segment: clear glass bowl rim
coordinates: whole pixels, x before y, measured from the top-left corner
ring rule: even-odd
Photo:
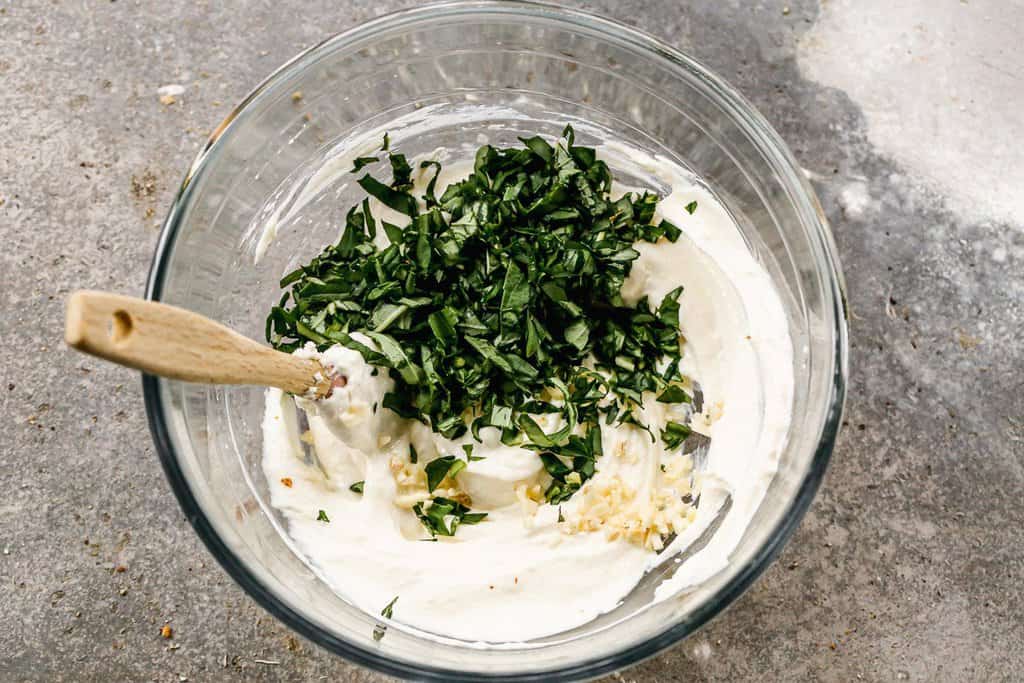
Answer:
[[[508,674],[459,671],[398,661],[329,633],[278,599],[223,542],[198,503],[178,463],[165,410],[160,377],[142,375],[144,401],[150,430],[166,476],[182,509],[201,540],[227,573],[264,609],[303,636],[350,661],[393,676],[439,681],[480,680],[554,681],[588,679],[638,663],[682,640],[731,604],[767,568],[797,528],[824,477],[841,421],[847,381],[848,339],[845,287],[832,235],[814,193],[784,142],[754,107],[741,94],[700,63],[645,32],[594,14],[559,6],[521,0],[456,0],[434,3],[386,14],[333,36],[305,50],[271,74],[244,99],[215,130],[188,170],[162,228],[146,284],[146,299],[159,302],[171,254],[194,183],[217,150],[219,138],[245,120],[249,105],[277,82],[303,71],[322,51],[369,38],[381,32],[447,17],[484,15],[553,20],[610,37],[671,68],[698,76],[706,89],[705,95],[715,100],[742,127],[773,166],[810,233],[816,259],[823,270],[835,323],[831,391],[818,443],[809,468],[784,516],[749,562],[715,594],[680,622],[672,624],[654,637],[613,654],[580,661],[557,669]]]

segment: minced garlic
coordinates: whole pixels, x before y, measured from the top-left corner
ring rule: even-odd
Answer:
[[[666,465],[664,480],[672,485],[657,490],[649,497],[638,496],[636,490],[616,475],[599,481],[588,482],[577,494],[581,502],[559,527],[566,533],[603,531],[609,541],[622,539],[650,550],[662,550],[665,537],[682,532],[692,521],[692,505],[683,501],[683,496],[690,492],[689,473],[692,469],[692,460],[687,456],[677,456]]]

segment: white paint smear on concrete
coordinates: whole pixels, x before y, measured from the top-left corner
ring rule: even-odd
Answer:
[[[968,219],[1010,221],[1024,226],[1024,28],[1024,0],[823,0],[820,18],[798,46],[800,70],[812,80],[844,91],[866,114],[869,141],[928,186],[948,198],[950,209]]]

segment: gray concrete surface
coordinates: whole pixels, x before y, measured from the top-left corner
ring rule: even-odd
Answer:
[[[1004,33],[1024,24],[1020,3],[935,1],[877,2],[654,2],[602,0],[582,5],[644,28],[697,56],[742,89],[778,128],[812,178],[835,230],[845,268],[853,316],[852,369],[846,424],[823,489],[782,558],[731,609],[676,648],[608,680],[621,681],[788,680],[1019,680],[1024,668],[1021,581],[1024,562],[1024,360],[1021,349],[1024,243],[1018,113],[1024,105],[1021,47]],[[140,294],[161,220],[178,180],[207,134],[240,98],[277,65],[323,37],[404,2],[243,2],[0,1],[0,580],[0,681],[22,680],[379,680],[290,633],[253,603],[209,557],[178,510],[158,465],[147,431],[137,376],[61,349],[62,301],[69,290],[85,286]],[[174,104],[161,104],[157,89],[173,82],[187,87]],[[173,639],[160,637],[165,622],[173,628]]]

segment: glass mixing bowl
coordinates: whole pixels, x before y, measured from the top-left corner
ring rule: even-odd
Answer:
[[[359,193],[347,172],[321,183],[309,174],[361,140],[394,126],[393,145],[410,156],[445,147],[476,146],[481,135],[493,144],[512,144],[521,133],[557,135],[568,121],[575,124],[580,145],[613,138],[678,161],[702,177],[736,218],[750,247],[782,293],[795,349],[793,422],[778,473],[727,568],[691,591],[652,605],[653,590],[675,564],[650,574],[613,612],[561,636],[507,647],[482,648],[393,626],[379,643],[372,638],[376,619],[349,604],[318,578],[293,549],[278,513],[270,505],[261,466],[262,389],[192,385],[146,376],[143,381],[150,426],[170,483],[193,527],[228,573],[266,609],[304,636],[353,661],[393,675],[438,680],[559,680],[589,677],[634,663],[680,640],[727,606],[763,571],[798,524],[822,478],[840,423],[847,363],[844,290],[834,246],[822,212],[797,163],[774,131],[741,95],[694,60],[637,30],[573,10],[520,2],[457,2],[422,7],[377,19],[324,42],[289,62],[258,87],[219,127],[191,167],[164,226],[148,282],[148,297],[197,311],[261,339],[267,310],[279,298],[278,278],[337,238],[345,209]],[[257,264],[253,262],[265,224],[275,221],[276,237]]]

